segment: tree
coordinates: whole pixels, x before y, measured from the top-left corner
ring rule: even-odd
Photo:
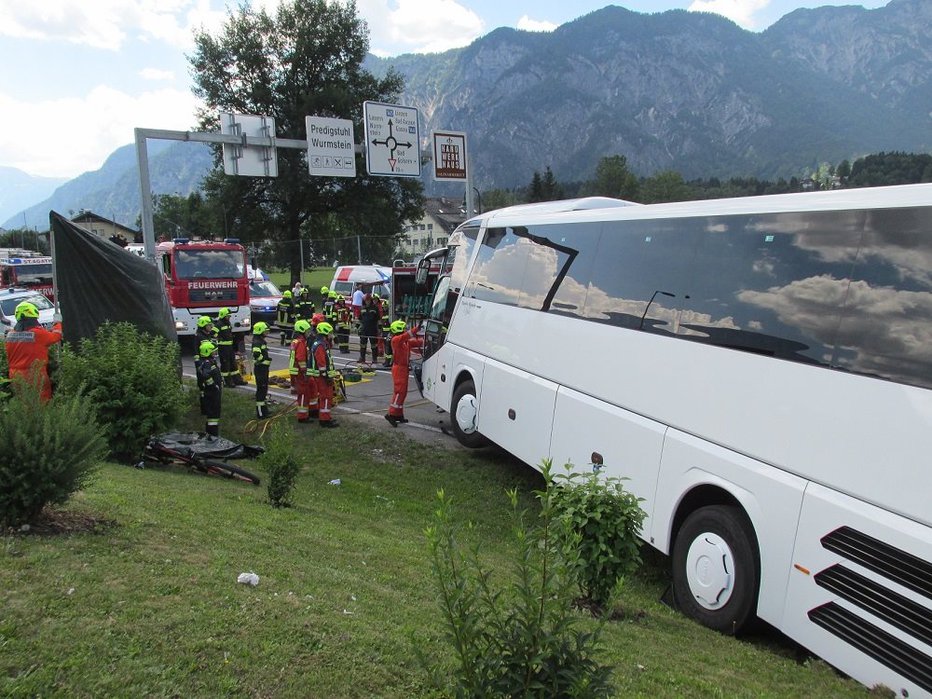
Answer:
[[[857,159],[852,165],[848,185],[854,187],[879,186],[920,183],[932,181],[932,155],[895,152],[888,153],[882,152]]]
[[[0,233],[0,248],[19,248],[36,251],[46,255],[50,254],[49,249],[48,236],[47,232],[40,233],[36,231],[25,228],[19,228],[15,229],[10,229]]]
[[[533,203],[544,201],[543,185],[541,176],[539,172],[535,170],[529,189],[528,198],[528,202]]]
[[[227,237],[226,227],[223,220],[223,212],[213,200],[205,199],[201,192],[197,191],[185,196],[166,194],[153,196],[153,216],[154,232],[157,239],[182,237],[212,239]],[[141,227],[141,215],[136,222],[137,227]]]
[[[642,180],[639,186],[639,201],[646,204],[663,202],[684,201],[696,198],[693,190],[683,179],[679,172],[667,170],[655,174]]]
[[[563,198],[563,192],[562,188],[557,182],[551,168],[547,166],[541,182],[542,188],[543,201],[551,201]]]
[[[325,0],[284,0],[273,15],[244,5],[231,11],[218,37],[197,32],[194,53],[189,57],[195,82],[194,92],[206,105],[199,115],[202,129],[216,128],[218,111],[274,116],[278,137],[304,139],[306,115],[353,119],[356,133],[363,133],[361,103],[366,100],[397,102],[404,83],[399,73],[391,70],[380,80],[360,67],[369,49],[365,23],[357,16],[355,2],[330,3]],[[298,242],[306,237],[318,242],[340,230],[340,235],[359,234],[369,244],[390,251],[402,233],[404,221],[420,217],[423,207],[422,184],[417,180],[359,175],[354,178],[310,177],[304,151],[293,149],[278,150],[279,178],[226,177],[217,169],[204,181],[205,192],[224,213],[231,233],[246,241],[279,240],[294,246],[289,260],[293,279],[299,275]],[[366,172],[361,160],[357,157],[357,172]],[[364,257],[376,258],[366,248]]]
[[[636,200],[638,193],[638,181],[634,174],[629,170],[626,157],[622,155],[614,155],[601,158],[597,166],[594,180],[587,189],[587,194],[592,195],[618,198],[626,200]]]

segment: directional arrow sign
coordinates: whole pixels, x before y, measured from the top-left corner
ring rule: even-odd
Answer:
[[[367,101],[364,104],[364,116],[367,172],[372,175],[407,177],[420,177],[419,115],[417,108]]]

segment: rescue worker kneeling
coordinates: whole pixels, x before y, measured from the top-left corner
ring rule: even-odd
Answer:
[[[309,370],[309,356],[308,337],[311,327],[307,320],[300,319],[294,323],[294,339],[292,339],[289,366],[289,373],[293,380],[296,395],[297,407],[297,422],[305,423],[318,416],[318,391],[314,376]]]
[[[201,398],[201,412],[206,418],[205,432],[209,435],[219,438],[219,425],[221,413],[221,404],[223,377],[218,362],[217,354],[218,350],[217,346],[211,341],[203,341],[199,347],[199,356],[195,363],[197,382]]]

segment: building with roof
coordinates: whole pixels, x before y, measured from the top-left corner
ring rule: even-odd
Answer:
[[[97,236],[108,240],[124,247],[128,244],[141,239],[141,233],[90,211],[82,211],[71,219],[72,223],[85,230]]]
[[[461,200],[440,197],[426,199],[423,214],[419,220],[406,222],[404,229],[404,239],[400,244],[397,253],[405,259],[413,259],[432,249],[445,245],[453,231],[466,219],[464,207]]]

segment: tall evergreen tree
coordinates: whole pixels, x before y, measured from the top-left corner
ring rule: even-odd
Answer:
[[[556,180],[554,174],[549,166],[547,166],[541,181],[542,197],[542,201],[551,201],[563,198],[563,190]]]
[[[532,203],[544,201],[544,194],[542,178],[539,172],[535,171],[532,178],[528,196],[528,202]]]
[[[595,178],[585,192],[590,195],[610,197],[633,201],[638,199],[638,180],[628,167],[626,156],[622,155],[614,155],[601,158],[597,166]]]
[[[273,15],[244,5],[230,12],[218,36],[197,32],[194,52],[189,58],[194,78],[194,92],[206,105],[199,115],[202,128],[217,128],[219,112],[274,116],[278,138],[304,139],[306,115],[353,119],[356,135],[363,134],[362,103],[366,100],[397,102],[403,86],[402,76],[391,70],[380,80],[360,67],[368,51],[367,26],[357,15],[355,1],[330,3],[325,0],[284,0]],[[418,180],[367,176],[361,157],[357,157],[357,178],[310,177],[304,150],[282,149],[278,150],[278,178],[232,177],[215,170],[205,182],[205,190],[222,208],[231,231],[245,240],[275,239],[292,243],[294,250],[290,260],[293,278],[299,273],[298,242],[303,236],[318,242],[323,238],[347,234],[360,235],[365,242],[364,258],[388,259],[401,232],[403,221],[420,217],[423,206],[422,186]]]

